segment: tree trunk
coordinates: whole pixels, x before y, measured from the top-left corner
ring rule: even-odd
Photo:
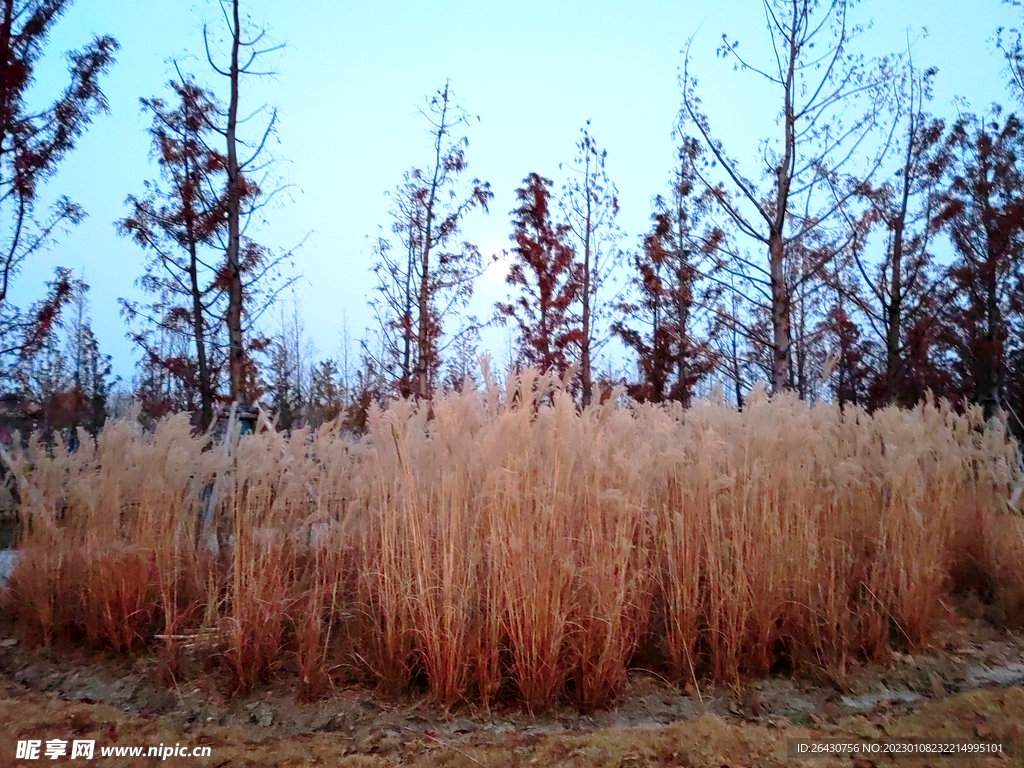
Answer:
[[[0,23],[0,54],[5,58],[13,61],[14,57],[11,49],[11,35],[14,13],[14,0],[3,0],[3,17]],[[5,149],[6,137],[11,129],[10,116],[13,111],[10,103],[10,88],[0,89],[4,96],[0,102],[0,159],[9,150]],[[0,272],[0,308],[5,304],[9,281],[13,276],[16,264],[15,250],[12,244],[4,257]]]
[[[731,360],[735,385],[736,402],[738,411],[742,412],[744,404],[742,390],[742,378],[737,339],[738,335],[734,328],[731,334]]]
[[[412,347],[413,327],[412,320],[413,304],[412,281],[415,267],[416,255],[412,240],[412,222],[410,217],[410,242],[408,242],[406,272],[404,278],[404,297],[402,323],[402,351],[401,370],[400,393],[403,398],[412,394],[414,374],[412,358]]]
[[[903,240],[910,194],[911,172],[915,142],[914,129],[912,124],[908,141],[907,155],[903,173],[903,185],[900,208],[893,223],[893,240],[889,304],[887,308],[886,347],[886,385],[885,400],[888,405],[896,400],[897,382],[901,367],[900,354],[900,335],[903,312],[903,295],[902,274]]]
[[[769,230],[768,245],[769,251],[772,324],[773,328],[772,393],[778,394],[789,388],[791,381],[789,374],[790,354],[790,297],[785,274],[786,244],[784,230],[796,151],[794,97],[796,60],[798,55],[796,40],[791,39],[787,75],[784,89],[784,154],[776,170],[776,201],[774,219]]]
[[[682,397],[682,403],[683,407],[689,407],[691,396],[689,379],[690,375],[688,363],[689,357],[689,308],[692,303],[691,277],[688,271],[690,252],[682,248],[678,254],[676,265],[676,288],[677,304],[676,308],[677,364],[677,390]]]
[[[203,316],[202,296],[198,283],[196,246],[189,227],[190,268],[189,273],[193,307],[193,332],[196,344],[201,410],[200,429],[205,432],[213,420],[213,397],[210,374],[205,345],[205,327]]]
[[[886,388],[885,399],[887,404],[893,403],[896,398],[896,388],[900,365],[900,330],[902,311],[902,259],[904,222],[902,216],[894,227],[889,304],[887,309],[886,346]]]
[[[581,401],[583,407],[588,406],[592,401],[591,326],[591,250],[592,228],[592,207],[591,182],[589,173],[590,167],[590,158],[588,154],[586,162],[585,191],[587,196],[585,224],[584,261],[582,295],[582,326],[583,336],[581,348],[581,366],[580,371],[582,388]]]
[[[432,225],[434,196],[433,188],[427,210],[427,234],[422,253],[420,283],[418,293],[418,322],[417,345],[416,377],[416,389],[417,397],[421,399],[428,399],[430,395],[429,386],[431,343],[429,324],[430,294],[429,288],[430,250],[430,241]]]
[[[772,311],[773,342],[772,347],[772,394],[778,394],[789,388],[790,338],[790,298],[784,272],[784,243],[781,232],[773,233],[769,244]]]
[[[995,257],[990,255],[989,262],[992,266],[991,273],[987,275],[986,296],[986,329],[980,363],[976,394],[977,401],[982,405],[984,417],[986,421],[994,417],[999,407],[998,371],[1001,361],[1001,320],[997,292],[998,276]]]
[[[429,312],[430,306],[430,253],[432,245],[434,208],[439,180],[442,142],[446,120],[448,101],[447,85],[444,92],[444,101],[440,121],[440,126],[435,135],[435,158],[433,174],[426,210],[426,218],[425,233],[422,251],[420,282],[418,293],[418,328],[417,339],[416,386],[417,398],[428,399],[430,395],[429,382],[432,352],[432,343]]]
[[[14,57],[11,48],[11,37],[14,14],[14,0],[4,0],[3,7],[3,17],[0,21],[0,53],[5,59],[13,61]],[[6,137],[11,128],[9,121],[12,110],[9,101],[9,87],[2,90],[4,97],[0,104],[0,153],[4,152],[4,146]]]
[[[195,214],[190,200],[183,195],[182,200],[188,200],[184,212],[187,245],[189,256],[189,290],[192,301],[192,331],[196,346],[200,401],[200,428],[204,433],[213,421],[213,391],[205,344],[205,332],[204,311],[198,277],[198,267],[197,238],[195,232]],[[184,178],[187,185],[194,172],[190,161],[186,157]]]
[[[242,318],[243,302],[240,263],[240,216],[242,187],[243,181],[238,163],[236,134],[239,97],[239,53],[241,30],[239,14],[239,0],[232,0],[232,31],[231,58],[229,74],[230,90],[226,130],[227,146],[227,176],[228,184],[226,202],[228,225],[228,242],[226,254],[226,266],[228,285],[228,305],[226,318],[229,338],[229,361],[230,395],[233,402],[245,405],[244,354],[242,331]]]

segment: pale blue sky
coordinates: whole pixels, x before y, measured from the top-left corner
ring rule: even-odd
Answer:
[[[395,187],[407,167],[428,164],[428,136],[416,108],[449,77],[461,104],[481,120],[469,129],[469,174],[491,181],[495,196],[489,216],[473,214],[463,231],[486,255],[506,247],[515,187],[532,170],[560,181],[559,162],[571,161],[579,128],[590,118],[594,137],[608,152],[608,170],[619,189],[625,245],[632,247],[648,223],[651,196],[663,191],[673,157],[672,129],[679,106],[678,72],[686,39],[697,33],[692,53],[707,112],[734,156],[745,158],[774,127],[775,107],[751,76],[738,73],[713,54],[723,31],[741,40],[748,55],[766,42],[760,0],[599,2],[571,0],[334,2],[251,0],[250,12],[288,46],[278,57],[278,77],[252,86],[246,97],[251,106],[265,99],[280,108],[279,172],[296,187],[289,201],[272,211],[258,239],[271,246],[287,246],[312,233],[295,260],[304,279],[298,287],[308,331],[324,357],[338,349],[342,308],[347,308],[353,337],[372,321],[365,302],[373,285],[368,237],[388,223],[386,191]],[[126,0],[78,0],[56,29],[39,80],[44,89],[59,73],[58,51],[82,45],[92,33],[112,33],[123,47],[104,86],[112,114],[100,117],[49,186],[47,194],[66,193],[86,208],[90,218],[26,268],[15,285],[16,303],[36,299],[55,264],[83,270],[90,285],[93,323],[103,350],[114,357],[116,372],[128,377],[135,355],[118,314],[117,297],[133,297],[143,255],[136,246],[116,236],[112,223],[124,215],[126,194],[142,192],[142,180],[156,177],[138,97],[162,94],[171,75],[170,58],[220,88],[201,58],[200,19],[218,20],[215,2],[141,3]],[[945,0],[872,1],[859,5],[859,18],[874,21],[861,50],[872,55],[904,49],[909,29],[918,65],[939,67],[933,112],[953,115],[953,96],[964,96],[979,111],[994,101],[1009,102],[999,62],[988,42],[997,26],[1013,24],[1011,10],[993,0],[968,3]],[[494,301],[507,295],[500,271],[494,268],[478,285],[477,314],[487,316]],[[503,333],[491,333],[484,338],[500,358]]]

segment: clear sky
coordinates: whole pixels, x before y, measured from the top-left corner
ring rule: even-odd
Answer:
[[[280,159],[279,172],[294,187],[289,199],[270,211],[257,239],[271,247],[287,247],[310,235],[296,255],[296,271],[304,276],[297,289],[309,334],[324,357],[337,353],[343,307],[355,338],[373,321],[365,303],[373,285],[369,237],[388,224],[386,191],[397,186],[405,169],[429,164],[428,135],[416,108],[448,78],[462,106],[481,119],[469,128],[469,174],[491,182],[495,195],[489,217],[473,213],[463,231],[487,255],[507,247],[515,187],[532,170],[561,182],[560,162],[571,161],[579,128],[590,118],[593,136],[608,152],[608,172],[619,189],[624,245],[632,248],[648,223],[651,197],[664,190],[673,158],[671,133],[679,107],[678,73],[686,40],[696,34],[691,54],[707,112],[734,156],[750,157],[761,137],[775,131],[775,106],[757,81],[714,55],[723,31],[741,40],[743,53],[756,56],[766,42],[761,0],[629,0],[504,0],[335,2],[250,0],[248,10],[287,46],[277,57],[276,78],[250,84],[243,95],[251,108],[266,100],[279,108],[280,128],[273,152]],[[113,34],[122,46],[117,63],[103,83],[112,114],[99,117],[48,187],[45,195],[66,194],[84,206],[90,218],[25,267],[15,286],[15,304],[37,299],[55,264],[83,271],[91,289],[91,316],[103,351],[114,356],[115,371],[128,379],[135,355],[118,312],[117,297],[135,297],[143,256],[138,247],[116,235],[113,222],[125,215],[125,195],[143,192],[143,180],[156,178],[138,98],[166,93],[172,58],[223,93],[223,83],[208,70],[202,55],[201,21],[220,22],[216,2],[139,3],[126,0],[78,0],[57,26],[38,78],[39,94],[52,93],[63,63],[58,52],[84,44],[92,34]],[[961,96],[977,111],[1008,100],[999,61],[990,42],[996,27],[1014,24],[1013,10],[994,0],[864,0],[856,9],[859,20],[873,22],[860,49],[870,56],[904,49],[910,36],[916,63],[939,67],[933,113],[955,115],[954,97]],[[489,316],[494,301],[507,295],[501,270],[494,266],[478,285],[477,315]],[[496,331],[483,338],[499,358],[504,334]]]

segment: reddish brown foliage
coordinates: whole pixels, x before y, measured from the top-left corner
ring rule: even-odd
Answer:
[[[642,251],[633,258],[634,275],[632,282],[637,301],[619,304],[624,319],[613,324],[613,330],[637,356],[642,379],[628,387],[630,395],[640,401],[660,402],[669,400],[689,405],[696,385],[715,368],[715,356],[706,339],[697,339],[696,328],[699,311],[709,305],[712,295],[702,284],[701,263],[721,245],[724,235],[720,229],[711,226],[699,234],[693,231],[706,207],[705,199],[693,196],[693,164],[700,152],[699,143],[686,137],[679,151],[680,164],[674,176],[670,199],[655,197],[652,231],[643,238]],[[646,332],[631,326],[629,322],[650,328]]]
[[[1004,401],[1007,389],[1006,348],[1011,319],[1020,316],[1022,309],[1020,296],[1022,243],[1024,236],[1024,172],[1019,163],[1024,153],[1024,136],[1019,119],[1011,114],[1000,123],[998,112],[990,122],[971,117],[962,119],[952,129],[946,142],[953,157],[952,179],[944,196],[940,217],[957,252],[943,300],[945,320],[941,333],[943,342],[952,353],[949,367],[954,389],[948,394],[983,405],[987,416],[992,416]]]
[[[568,242],[568,225],[552,223],[550,206],[552,181],[531,172],[516,193],[520,206],[512,212],[513,224],[514,260],[506,278],[508,284],[519,288],[522,294],[514,303],[498,303],[496,307],[499,318],[516,320],[520,331],[524,362],[542,373],[562,376],[568,369],[572,356],[571,350],[581,344],[584,334],[569,309],[577,299],[583,283],[582,265],[575,261],[575,252]]]
[[[19,3],[9,2],[0,5],[0,197],[4,202],[4,242],[0,249],[0,353],[33,353],[53,329],[67,294],[61,290],[65,274],[59,270],[48,297],[25,316],[8,303],[8,289],[25,260],[50,242],[56,228],[77,223],[85,216],[80,207],[60,196],[47,217],[38,222],[34,214],[38,185],[53,175],[62,160],[69,154],[95,115],[108,109],[98,81],[113,62],[118,43],[109,36],[98,36],[85,48],[67,53],[69,83],[48,106],[30,108],[26,97],[53,26],[71,4],[71,0],[28,0]]]
[[[210,95],[190,80],[168,84],[177,99],[173,107],[160,98],[141,99],[141,104],[153,116],[150,132],[153,150],[168,188],[147,184],[151,192],[143,198],[128,196],[130,215],[118,223],[118,231],[147,250],[146,272],[138,284],[156,297],[147,305],[121,300],[127,318],[143,321],[143,327],[133,332],[132,339],[142,348],[150,364],[169,373],[185,391],[185,403],[200,402],[200,427],[205,429],[212,420],[217,380],[224,358],[216,353],[216,338],[226,284],[221,278],[223,267],[214,273],[207,264],[217,264],[217,248],[226,228],[225,155],[210,147],[216,134],[211,123],[219,108]],[[186,354],[182,354],[181,343],[166,349],[164,339],[184,340]],[[247,194],[258,194],[258,190],[247,184]],[[247,260],[258,263],[258,256]]]

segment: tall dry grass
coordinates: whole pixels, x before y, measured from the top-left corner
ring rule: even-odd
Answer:
[[[642,664],[683,683],[708,675],[724,681],[780,666],[816,667],[841,677],[852,658],[885,659],[894,646],[925,646],[945,619],[950,592],[972,578],[1010,613],[1024,609],[1024,537],[1019,516],[1001,513],[1020,464],[1014,445],[996,424],[983,431],[979,413],[958,414],[943,405],[874,413],[753,396],[743,414],[709,401],[692,408],[598,405],[579,413],[569,398],[529,373],[505,386],[526,393],[513,405],[494,387],[436,400],[431,418],[408,401],[371,414],[369,434],[357,442],[328,427],[286,438],[269,430],[237,441],[233,454],[204,448],[182,416],[164,420],[151,435],[129,422],[112,423],[74,455],[33,442],[17,458],[22,478],[23,555],[9,585],[8,603],[25,635],[40,643],[68,637],[126,650],[157,646],[173,666],[185,647],[198,647],[244,688],[283,669],[298,673],[311,696],[345,676],[369,679],[392,691],[427,686],[439,702],[516,700],[535,710],[570,695],[584,707],[599,706],[623,689],[629,669]],[[197,526],[212,487],[217,546]]]

